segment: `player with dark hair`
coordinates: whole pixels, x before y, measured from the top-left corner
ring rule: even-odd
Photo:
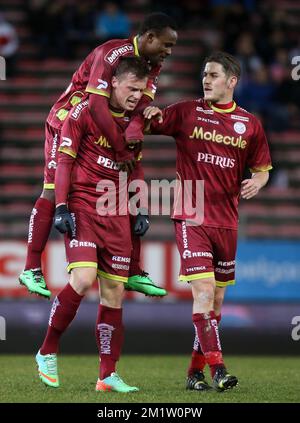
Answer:
[[[19,278],[20,283],[26,286],[30,292],[49,298],[51,294],[47,287],[41,268],[41,257],[50,233],[55,207],[54,203],[55,173],[57,165],[57,153],[61,138],[61,128],[72,107],[82,101],[85,96],[89,96],[88,106],[92,117],[97,126],[101,127],[104,136],[111,139],[111,146],[116,154],[116,159],[120,170],[131,172],[134,167],[134,156],[132,151],[126,147],[128,142],[141,142],[143,138],[143,130],[144,124],[141,112],[154,98],[157,85],[157,81],[163,62],[170,54],[177,40],[176,23],[168,16],[162,13],[154,13],[145,18],[139,34],[129,39],[111,40],[99,46],[92,51],[73,75],[72,80],[68,87],[53,106],[47,118],[45,129],[45,156],[44,187],[41,195],[35,204],[30,219],[30,235],[28,239],[27,256],[25,268]],[[143,56],[149,63],[151,70],[147,85],[134,116],[124,135],[120,135],[109,110],[109,100],[111,93],[111,79],[121,57],[133,56]],[[142,211],[136,219],[132,219],[133,252],[128,288],[152,296],[162,296],[167,294],[166,290],[155,285],[147,274],[141,270],[139,263],[140,259],[140,236],[144,234],[148,227],[148,216]]]
[[[104,130],[95,125],[88,106],[88,98],[72,108],[62,127],[62,140],[59,150],[58,165],[55,178],[56,209],[54,223],[56,228],[65,235],[65,245],[70,281],[54,300],[50,316],[47,333],[42,346],[36,356],[40,378],[46,384],[52,387],[59,387],[57,364],[57,354],[60,338],[74,318],[84,296],[98,276],[100,280],[99,288],[101,301],[99,306],[96,327],[96,338],[99,351],[99,377],[96,387],[97,391],[133,392],[139,389],[128,385],[116,374],[116,364],[120,356],[124,335],[122,319],[122,299],[129,272],[131,249],[131,236],[129,215],[126,205],[125,212],[119,213],[119,207],[130,178],[125,172],[125,184],[119,183],[120,173],[117,166],[116,153],[110,146],[111,137],[106,138]],[[144,59],[137,57],[128,57],[122,59],[111,81],[110,111],[121,135],[129,124],[130,114],[136,107],[146,87],[149,68]],[[116,208],[107,215],[99,213],[99,202],[105,194],[98,185],[108,181],[116,188]],[[135,146],[133,152],[135,159],[139,161],[140,146]]]
[[[240,76],[240,65],[234,57],[224,52],[216,52],[206,59],[203,76],[204,97],[193,101],[185,101],[169,106],[162,112],[157,108],[149,106],[144,112],[146,118],[159,117],[162,123],[154,119],[151,123],[151,133],[173,136],[176,140],[177,154],[177,170],[178,180],[184,185],[186,181],[193,181],[193,192],[185,192],[185,186],[179,191],[175,204],[183,204],[183,210],[175,206],[173,214],[177,245],[181,259],[180,281],[190,282],[193,298],[193,322],[195,329],[195,339],[191,362],[188,370],[187,389],[203,391],[211,388],[205,379],[203,371],[205,364],[209,365],[215,390],[221,391],[234,387],[239,380],[227,372],[223,359],[218,328],[226,286],[235,284],[235,260],[237,240],[238,214],[238,198],[251,199],[267,183],[269,175],[268,171],[272,168],[267,140],[261,124],[255,116],[238,106],[233,99],[234,90]],[[182,193],[191,195],[194,210],[204,210],[201,216],[186,211]],[[198,181],[204,181],[204,206],[197,196],[195,186]],[[251,168],[252,179],[242,179],[245,168]]]

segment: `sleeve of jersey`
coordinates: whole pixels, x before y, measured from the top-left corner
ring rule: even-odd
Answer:
[[[157,119],[152,119],[150,129],[150,134],[158,134],[162,135],[175,136],[178,131],[179,131],[182,119],[180,111],[178,105],[172,105],[163,110],[163,122],[159,123]]]
[[[134,112],[134,113],[131,118],[130,122],[125,132],[126,140],[143,140],[144,138],[144,122],[145,120],[143,116],[143,112],[144,110],[151,102],[152,101],[150,97],[144,95],[140,100],[137,107]]]
[[[61,136],[61,143],[59,148],[58,165],[55,174],[55,196],[56,204],[67,203],[67,201],[70,185],[72,168],[75,160],[82,136],[81,119],[76,120],[70,117],[63,124]]]
[[[93,64],[91,68],[89,80],[86,88],[86,92],[110,98],[111,88],[111,80],[113,73],[113,67],[104,60],[105,51],[101,50],[102,51],[98,52],[94,60]]]
[[[133,154],[126,150],[126,144],[124,141],[124,137],[119,131],[116,123],[113,118],[109,109],[108,102],[106,98],[100,96],[94,95],[89,96],[89,109],[92,117],[94,121],[103,134],[107,139],[115,152],[123,154],[123,160],[130,159]]]
[[[58,151],[74,158],[76,158],[81,139],[83,132],[83,127],[82,129],[84,115],[87,111],[83,110],[80,115],[78,119],[73,119],[70,114],[68,119],[66,119],[62,127],[61,138],[60,147],[59,145]]]
[[[138,208],[148,209],[148,193],[147,186],[145,182],[144,172],[142,166],[140,159],[138,157],[138,160],[134,169],[131,176],[131,182],[134,181],[140,181],[137,185],[136,191],[131,194],[129,194],[130,198],[134,195],[137,194],[139,195],[139,200],[136,204]],[[139,157],[141,157],[141,153],[139,153]]]
[[[56,205],[61,204],[66,204],[70,187],[71,175],[73,165],[75,160],[72,156],[61,154],[59,156],[58,165],[55,174],[55,197]]]
[[[256,132],[251,144],[249,152],[247,165],[252,173],[271,170],[272,168],[270,153],[268,144],[266,136],[261,124],[258,120],[256,123]]]

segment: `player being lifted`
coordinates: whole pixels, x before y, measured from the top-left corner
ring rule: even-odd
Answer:
[[[125,184],[119,184],[119,171],[116,165],[117,153],[109,147],[111,136],[105,144],[98,141],[104,139],[104,129],[98,127],[92,119],[87,99],[73,108],[62,126],[62,142],[59,148],[58,166],[55,177],[56,195],[55,227],[61,232],[65,233],[65,245],[70,281],[54,300],[50,316],[47,334],[42,346],[36,356],[39,375],[42,381],[52,387],[58,387],[57,352],[60,338],[74,318],[83,297],[98,276],[100,280],[99,286],[101,302],[99,306],[96,327],[96,338],[99,351],[99,377],[96,387],[96,391],[108,391],[127,392],[138,391],[136,387],[129,386],[116,374],[116,363],[120,356],[124,335],[122,319],[122,299],[129,272],[131,251],[131,235],[129,214],[126,207],[125,212],[119,213],[119,200],[127,189],[130,178],[125,173]],[[110,99],[110,112],[113,116],[120,134],[124,132],[129,122],[129,116],[123,112],[133,112],[146,86],[149,69],[145,59],[136,57],[122,58],[111,81],[112,89]],[[99,209],[99,200],[102,196],[98,186],[100,181],[114,184],[116,195],[116,205],[115,210],[110,209],[110,215],[103,216]],[[133,154],[137,161],[140,149],[136,145]]]
[[[172,48],[176,43],[177,39],[176,25],[173,19],[162,13],[154,13],[145,18],[137,35],[129,39],[111,40],[95,48],[87,57],[73,76],[71,83],[52,108],[48,116],[45,127],[45,155],[44,186],[41,196],[36,202],[31,214],[30,223],[31,236],[28,241],[25,269],[20,275],[19,280],[31,292],[48,298],[52,295],[47,286],[41,268],[41,256],[46,244],[51,229],[55,206],[54,191],[55,186],[54,182],[57,163],[57,152],[61,138],[61,127],[71,108],[78,103],[87,95],[89,96],[89,109],[92,117],[96,124],[102,128],[103,136],[111,140],[111,146],[115,153],[119,169],[130,172],[134,168],[133,152],[127,148],[127,142],[142,141],[144,124],[141,112],[154,98],[157,86],[157,80],[164,60],[171,54]],[[111,92],[111,79],[121,57],[133,56],[132,55],[145,57],[151,67],[151,71],[146,88],[136,110],[136,115],[132,120],[124,136],[119,134],[115,123],[110,113],[108,105]],[[136,291],[153,296],[163,296],[167,294],[166,290],[155,285],[146,272],[142,271],[139,264],[140,258],[140,237],[148,226],[148,220],[147,216],[140,214],[136,223],[135,218],[131,218],[133,248],[129,280],[127,289]],[[140,228],[137,234],[134,230],[135,226]]]
[[[204,210],[202,223],[197,215],[193,216],[186,212],[184,202],[182,211],[175,206],[173,215],[177,245],[181,259],[180,281],[190,283],[193,297],[193,314],[192,318],[195,329],[195,340],[187,380],[187,389],[203,391],[211,388],[204,378],[203,369],[207,363],[210,368],[214,388],[221,391],[234,387],[239,380],[227,372],[223,359],[218,327],[226,286],[235,284],[235,260],[237,240],[238,214],[238,198],[251,199],[268,182],[268,170],[272,169],[268,145],[264,131],[257,118],[237,105],[233,100],[234,91],[240,76],[240,65],[234,57],[224,52],[217,52],[206,59],[202,83],[205,97],[192,101],[184,101],[167,107],[163,112],[154,107],[148,107],[144,113],[146,118],[163,117],[163,124],[154,119],[151,124],[151,133],[173,136],[176,140],[177,156],[177,175],[184,188],[185,181],[192,181],[195,189],[196,181],[204,181]],[[246,167],[252,171],[252,179],[242,179]],[[199,206],[196,196],[196,189],[192,190],[193,207]],[[176,200],[182,203],[184,189]]]

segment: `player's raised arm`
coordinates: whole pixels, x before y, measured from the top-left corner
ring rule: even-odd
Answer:
[[[110,144],[116,153],[116,162],[125,162],[132,161],[134,157],[133,153],[127,149],[127,146],[124,138],[118,130],[117,126],[109,110],[109,104],[108,99],[104,96],[99,95],[95,94],[90,94],[89,99],[89,109],[92,117],[96,124],[101,130],[103,134],[106,138],[110,140]]]
[[[150,133],[154,135],[162,135],[175,136],[180,127],[182,120],[181,106],[179,102],[162,110],[155,106],[148,106],[144,111],[144,116],[146,120],[144,129],[145,133]]]
[[[61,143],[59,149],[58,164],[55,176],[55,193],[56,207],[54,219],[54,224],[57,230],[62,233],[68,232],[72,237],[74,230],[74,224],[71,216],[68,210],[67,201],[70,187],[72,168],[77,155],[77,153],[82,135],[85,129],[82,123],[82,119],[78,119],[81,113],[84,113],[89,101],[85,101],[74,108],[74,110],[65,121],[62,128]]]

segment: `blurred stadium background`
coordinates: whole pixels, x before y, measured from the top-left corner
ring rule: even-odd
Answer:
[[[0,81],[0,175],[1,186],[0,235],[0,315],[6,320],[6,342],[2,333],[0,352],[35,352],[45,331],[51,303],[28,295],[16,280],[24,267],[29,216],[34,203],[41,191],[43,172],[44,121],[52,105],[67,85],[73,72],[92,48],[108,38],[126,37],[130,33],[135,33],[145,14],[154,11],[162,11],[174,16],[180,27],[178,44],[164,66],[160,79],[156,104],[163,106],[182,99],[192,99],[201,95],[201,65],[205,56],[215,49],[224,49],[236,55],[243,65],[243,76],[235,98],[239,104],[260,116],[268,135],[274,166],[268,186],[254,200],[241,202],[237,276],[237,285],[228,289],[222,322],[224,353],[271,353],[276,354],[299,353],[300,342],[292,339],[292,319],[300,313],[300,81],[292,79],[292,58],[300,55],[300,1],[279,0],[275,1],[186,0],[175,5],[173,1],[128,0],[115,2],[115,8],[123,15],[118,31],[110,34],[103,29],[103,9],[114,10],[113,6],[92,0],[81,2],[73,0],[1,0],[0,14],[16,31],[17,39],[13,53],[7,59],[7,79]],[[151,227],[144,241],[143,256],[144,267],[153,279],[169,290],[169,296],[162,300],[148,299],[139,294],[127,294],[124,311],[127,336],[125,351],[139,353],[189,353],[192,347],[191,298],[189,288],[178,284],[179,259],[174,242],[173,226],[168,216],[152,216]],[[96,286],[81,306],[78,316],[63,339],[62,350],[69,352],[95,352],[94,326],[97,304]],[[144,152],[144,166],[146,179],[175,179],[175,148],[170,138],[146,137]],[[60,236],[53,231],[44,256],[44,271],[50,288],[56,294],[67,281],[64,248]],[[8,42],[7,36],[2,35],[0,21],[0,48]]]

